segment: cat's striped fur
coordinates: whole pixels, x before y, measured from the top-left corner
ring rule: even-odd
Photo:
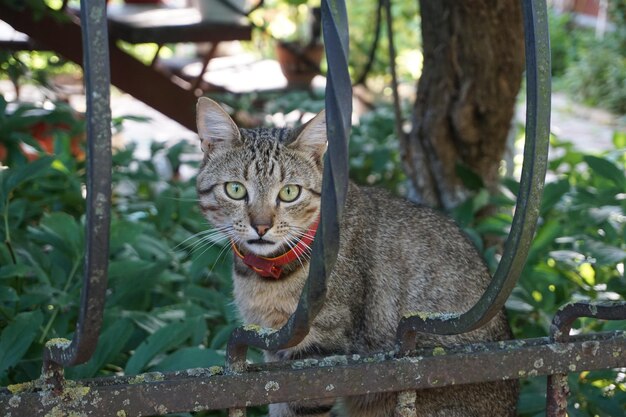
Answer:
[[[488,284],[489,274],[479,255],[454,223],[432,210],[394,197],[384,190],[360,188],[351,183],[341,226],[339,258],[328,282],[327,299],[308,336],[297,347],[265,355],[267,360],[275,360],[352,353],[363,354],[393,349],[396,327],[403,314],[412,311],[439,312],[463,312],[474,304]],[[210,222],[243,251],[269,257],[288,251],[318,216],[319,211],[323,158],[326,148],[325,116],[323,112],[301,129],[239,129],[225,112],[213,101],[201,99],[198,104],[198,127],[204,153],[204,160],[197,179],[200,206]],[[236,257],[234,263],[234,298],[244,322],[275,328],[281,327],[295,310],[308,270],[308,258],[304,257],[287,266],[280,280],[262,278]],[[418,391],[416,404],[418,416],[478,417],[515,416],[517,384],[512,381]],[[449,337],[419,336],[418,346],[443,346],[479,341],[503,340],[511,336],[503,312],[483,328],[464,335]],[[386,417],[393,415],[396,394],[380,394],[343,399],[343,409],[349,416]],[[270,416],[328,416],[334,401],[314,401],[309,403],[270,405]],[[282,186],[294,184],[302,188],[299,198],[286,204],[277,197]],[[225,185],[234,181],[241,183],[247,191],[246,198],[235,200],[225,191]],[[259,224],[270,226],[262,238],[274,244],[260,244]]]

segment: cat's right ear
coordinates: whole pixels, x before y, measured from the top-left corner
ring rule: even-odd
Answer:
[[[322,111],[300,128],[295,139],[288,145],[290,148],[304,152],[310,155],[316,160],[322,160],[323,157],[327,149],[327,144],[326,121],[325,110]]]
[[[204,153],[208,154],[218,147],[223,146],[231,147],[234,141],[240,141],[240,133],[238,128],[230,116],[222,108],[217,102],[205,97],[200,97],[197,103],[196,112],[196,116],[198,132],[201,142],[201,147]]]

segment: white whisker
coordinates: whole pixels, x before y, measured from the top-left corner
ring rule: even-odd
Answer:
[[[292,237],[289,235],[285,235],[287,236],[283,236],[282,238],[287,245],[291,250],[294,250],[295,246],[295,243],[290,242],[289,238]],[[297,259],[302,267],[303,269],[304,267],[304,265],[300,257],[300,254],[296,253],[297,257]]]

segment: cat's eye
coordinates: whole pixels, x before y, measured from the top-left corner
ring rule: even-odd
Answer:
[[[225,191],[227,195],[231,198],[235,200],[240,200],[247,196],[247,191],[244,185],[239,182],[226,182],[225,185]]]
[[[301,191],[301,187],[297,185],[292,184],[288,184],[283,187],[280,191],[278,196],[281,201],[286,202],[291,202],[296,200],[299,196]]]

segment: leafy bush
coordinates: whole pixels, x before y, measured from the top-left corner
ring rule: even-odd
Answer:
[[[626,282],[624,278],[624,262],[626,258],[626,154],[626,135],[615,134],[614,139],[616,150],[603,155],[585,155],[575,150],[571,144],[552,138],[553,152],[558,155],[549,162],[549,176],[556,178],[546,185],[541,206],[539,222],[526,264],[519,281],[507,303],[510,323],[517,339],[548,336],[551,321],[559,307],[571,301],[590,300],[625,300]],[[497,265],[498,245],[483,247],[487,236],[506,237],[512,220],[513,195],[517,195],[519,183],[511,179],[504,179],[502,195],[490,196],[482,189],[453,212],[455,218],[482,251],[492,271]],[[623,371],[605,370],[570,374],[569,416],[621,415],[626,405],[626,388]],[[523,416],[544,416],[546,386],[544,377],[524,381],[518,412]],[[576,321],[574,332],[583,333],[614,330],[626,330],[626,324],[622,321],[607,322],[585,319]],[[496,214],[484,217],[475,216],[489,204],[499,208]]]
[[[576,40],[572,27],[571,14],[555,14],[553,11],[549,16],[550,39],[551,53],[552,75],[557,76],[563,75],[574,57],[576,52],[574,47]]]
[[[566,70],[563,81],[565,88],[577,98],[590,105],[601,106],[619,114],[626,114],[626,57],[620,47],[621,42],[614,36],[609,36],[601,42],[593,42],[579,54],[578,60]]]
[[[556,79],[557,87],[562,88],[575,98],[589,105],[603,107],[618,114],[626,114],[626,57],[623,52],[626,47],[626,28],[625,21],[626,7],[620,2],[611,2],[610,17],[615,29],[607,31],[602,39],[597,39],[593,30],[576,26],[570,13],[559,14],[551,13],[549,17],[552,60],[552,74]]]
[[[197,233],[208,229],[197,208],[194,181],[166,180],[153,161],[134,161],[131,148],[114,154],[114,174],[115,184],[111,230],[111,258],[109,268],[110,289],[101,340],[96,354],[88,364],[67,371],[71,377],[84,377],[124,370],[129,373],[222,364],[225,337],[236,323],[235,312],[222,294],[230,293],[230,265],[222,242],[212,242]],[[21,332],[16,336],[25,348],[3,357],[0,366],[0,385],[38,377],[43,344],[48,338],[71,336],[77,313],[82,270],[84,214],[82,191],[84,165],[73,158],[68,144],[57,137],[54,145],[61,151],[53,156],[43,156],[31,163],[17,163],[1,172],[2,188],[0,207],[3,219],[0,230],[5,242],[0,248],[0,275],[2,282],[0,293],[3,336],[15,332],[22,320],[29,318],[41,323],[31,333]],[[152,150],[155,160],[176,161],[186,145],[181,144],[167,150],[155,145]]]

